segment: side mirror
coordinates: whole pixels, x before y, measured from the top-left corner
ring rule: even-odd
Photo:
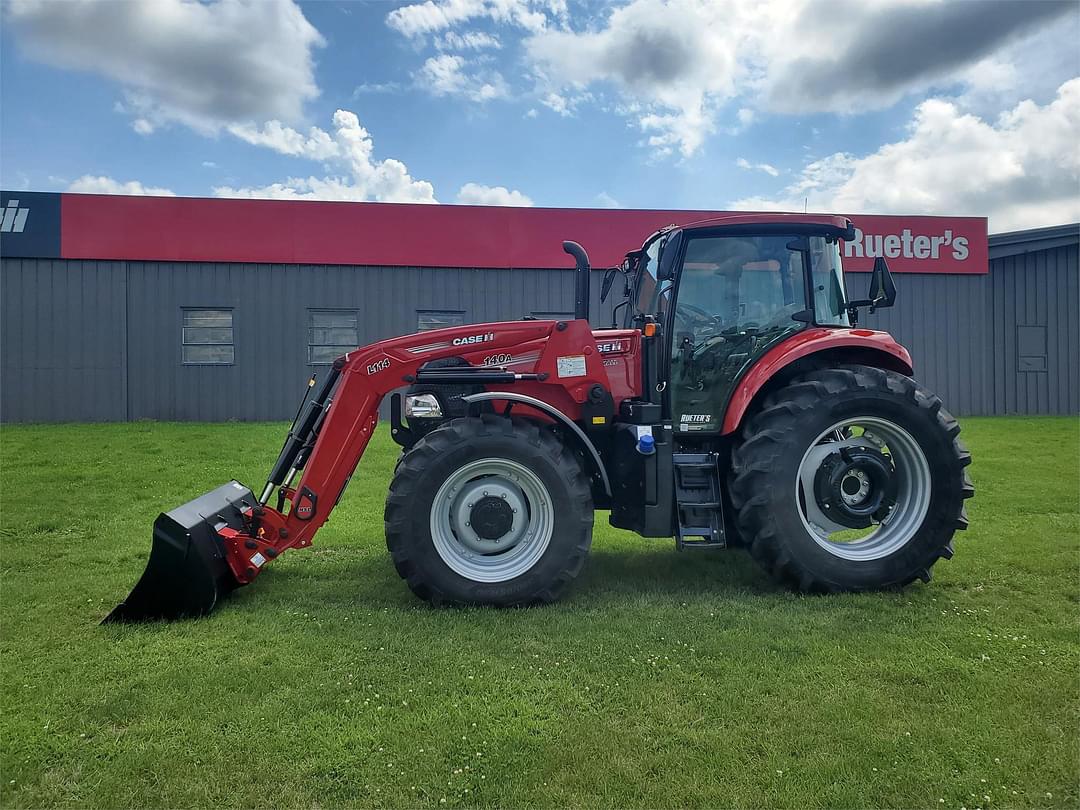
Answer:
[[[622,271],[620,267],[613,267],[606,270],[602,281],[600,298],[601,304],[605,301],[610,292],[612,286],[618,273]]]
[[[876,257],[872,270],[867,299],[849,301],[847,307],[849,318],[852,326],[857,325],[859,307],[868,307],[871,314],[878,308],[892,307],[895,303],[896,293],[896,287],[886,260],[882,257]]]
[[[684,233],[680,230],[673,230],[664,240],[662,244],[657,271],[657,281],[663,281],[672,279],[674,275],[675,265],[680,249]]]
[[[871,314],[877,308],[891,307],[895,304],[896,289],[891,272],[884,257],[876,257],[873,266],[868,294],[869,305]]]

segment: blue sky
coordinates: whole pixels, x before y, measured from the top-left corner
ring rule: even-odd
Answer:
[[[4,4],[0,59],[0,185],[14,189],[598,207],[809,209],[869,213],[989,215],[992,231],[1080,220],[1080,5],[1074,2],[781,0],[726,3],[702,0],[635,0],[629,3],[577,3],[560,0],[433,0],[399,3],[190,0],[12,0]]]

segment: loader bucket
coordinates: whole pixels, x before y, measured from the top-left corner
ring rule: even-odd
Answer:
[[[220,599],[238,585],[227,563],[224,542],[216,530],[224,524],[239,530],[245,524],[241,508],[249,508],[257,503],[251,491],[235,480],[157,517],[154,525],[151,551],[146,569],[127,598],[104,619],[103,623],[163,620],[202,616],[211,612]]]

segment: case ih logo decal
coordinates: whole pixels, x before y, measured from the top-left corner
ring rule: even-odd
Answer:
[[[485,342],[493,340],[495,335],[491,332],[479,335],[475,335],[453,339],[452,343],[456,346],[471,345]]]
[[[629,347],[629,341],[616,340],[615,341],[605,342],[597,344],[597,349],[599,353],[604,354],[617,353],[627,351]]]
[[[9,199],[0,219],[0,232],[7,233],[23,233],[30,210],[30,207],[19,207],[19,199]]]
[[[367,370],[368,375],[373,375],[390,367],[391,361],[389,357],[385,357],[377,361],[368,365]]]

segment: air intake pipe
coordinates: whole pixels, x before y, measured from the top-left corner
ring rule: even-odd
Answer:
[[[589,320],[590,286],[590,276],[591,270],[588,255],[581,245],[573,241],[563,241],[563,251],[575,258],[576,262],[575,297],[575,319],[584,320]]]

